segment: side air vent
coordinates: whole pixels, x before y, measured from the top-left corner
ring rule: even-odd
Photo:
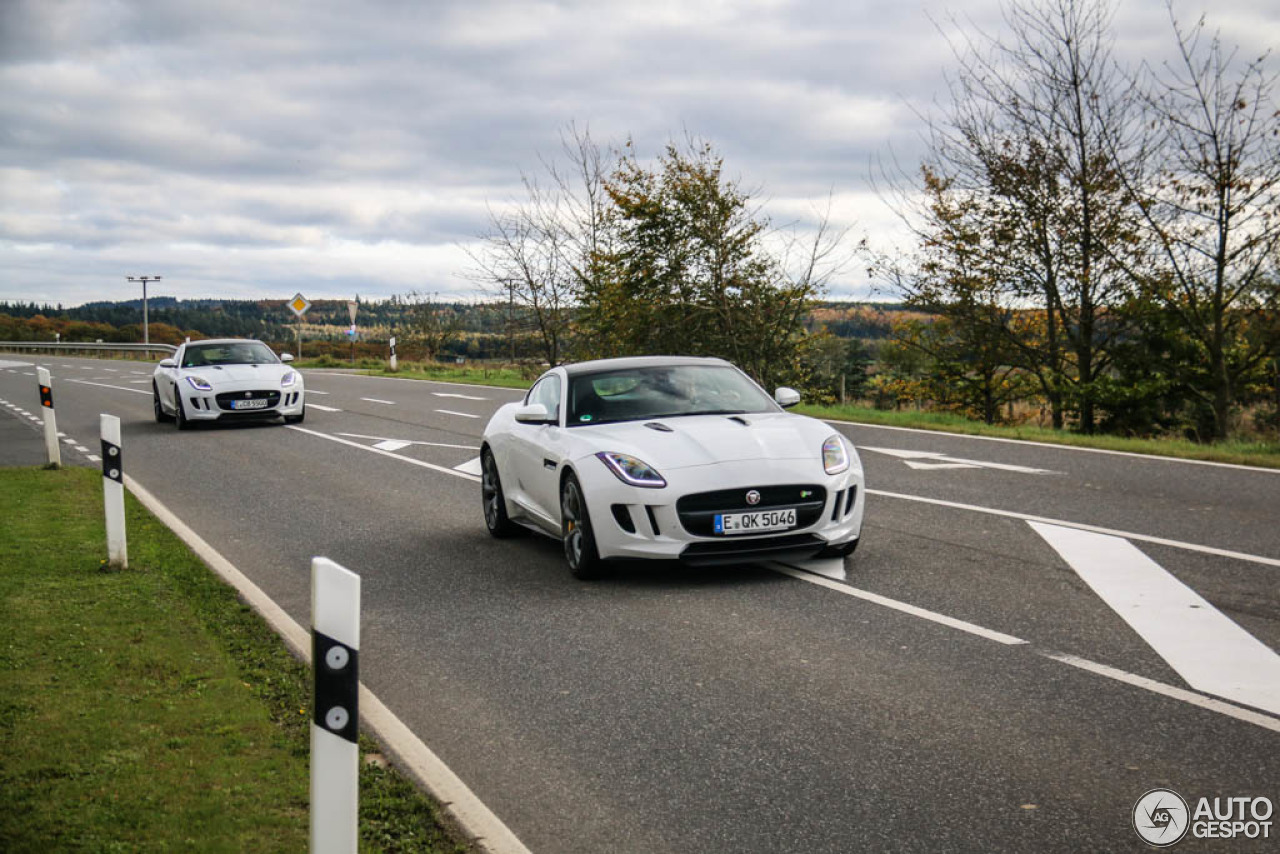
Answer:
[[[623,504],[613,504],[611,507],[612,514],[619,527],[628,533],[634,534],[636,531],[629,508]]]

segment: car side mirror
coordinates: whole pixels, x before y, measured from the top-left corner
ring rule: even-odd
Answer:
[[[294,362],[294,355],[287,353],[282,353],[279,358],[281,362],[285,363]]]
[[[517,422],[527,424],[547,424],[552,423],[545,406],[539,403],[531,403],[519,407],[515,412],[514,417]]]
[[[164,368],[169,369],[174,368],[178,365],[175,360],[171,358],[165,358],[160,361],[158,365],[160,368]]]
[[[776,389],[774,396],[775,401],[783,408],[789,408],[798,404],[801,399],[800,393],[794,389],[787,387],[780,387]]]

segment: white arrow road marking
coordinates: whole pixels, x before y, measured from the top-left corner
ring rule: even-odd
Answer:
[[[1112,609],[1116,612],[1193,688],[1274,713],[1280,713],[1280,657],[1124,538],[1029,521],[1030,525]]]
[[[435,411],[440,413],[475,419],[481,416],[474,414],[442,409],[436,409]]]
[[[482,475],[481,457],[477,457],[454,467],[454,470],[468,474],[474,475],[478,477]]]
[[[387,405],[396,405],[396,402],[382,399],[368,398],[359,398],[364,401],[377,403]]]
[[[484,397],[455,393],[430,392],[433,396],[445,398],[454,398],[479,401],[488,400]]]
[[[328,412],[338,412],[342,411],[341,409],[313,403],[309,402],[305,402],[306,407]],[[308,396],[314,392],[307,391]]]
[[[393,450],[413,445],[419,445],[467,450],[478,450],[477,446],[430,442],[417,440],[406,440],[361,434],[337,433],[336,435],[352,438],[374,440],[378,443],[373,446],[383,450]],[[384,446],[393,444],[395,448]]]
[[[865,446],[857,446],[859,450],[870,451],[903,459],[908,466],[918,469],[941,468],[985,468],[1029,474],[1058,474],[1054,471],[986,461],[952,457],[944,453],[907,450]],[[911,462],[916,460],[933,462]]]

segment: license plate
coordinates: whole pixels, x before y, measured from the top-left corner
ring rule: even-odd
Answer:
[[[268,399],[248,399],[244,400],[234,400],[231,404],[233,409],[241,410],[244,409],[255,409],[266,408],[268,405]]]
[[[769,510],[730,514],[717,514],[714,518],[714,529],[717,534],[731,535],[783,530],[796,526],[796,508]]]

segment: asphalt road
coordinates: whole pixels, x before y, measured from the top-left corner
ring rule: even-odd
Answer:
[[[299,426],[245,425],[183,432],[153,421],[145,363],[0,356],[1,419],[37,429],[12,407],[39,412],[33,363],[51,366],[60,429],[93,454],[101,411],[121,417],[127,471],[304,625],[309,624],[309,560],[323,554],[362,574],[362,679],[536,852],[750,852],[1143,850],[1129,814],[1146,790],[1167,786],[1188,799],[1264,796],[1280,804],[1280,681],[1268,683],[1280,634],[1280,473],[863,426],[838,425],[861,451],[869,492],[863,543],[838,580],[756,565],[693,571],[676,566],[623,565],[605,582],[584,584],[569,577],[556,543],[535,537],[495,542],[484,532],[476,478],[455,468],[475,459],[486,417],[515,391],[306,371],[309,413]],[[1075,566],[1058,549],[1065,532],[1077,532],[1159,588],[1103,592],[1112,566]],[[1156,628],[1136,629],[1124,596],[1186,595],[1199,598]],[[1275,850],[1275,825],[1268,841],[1184,839],[1178,850]],[[1216,684],[1241,669],[1265,675],[1252,695]],[[63,461],[93,463],[66,443]],[[4,422],[0,442],[18,429]]]

